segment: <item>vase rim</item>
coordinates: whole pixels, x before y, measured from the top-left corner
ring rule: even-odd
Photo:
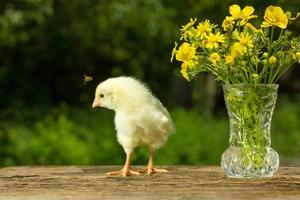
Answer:
[[[242,83],[240,84],[221,84],[224,86],[231,86],[246,85],[255,85],[262,86],[260,85],[269,86],[279,86],[279,84],[268,84],[270,83],[266,84],[262,83],[258,84],[246,83]]]
[[[278,90],[279,86],[279,84],[224,84],[222,85],[223,89],[238,88],[236,89],[247,88],[268,88],[272,89],[271,88],[275,90]]]

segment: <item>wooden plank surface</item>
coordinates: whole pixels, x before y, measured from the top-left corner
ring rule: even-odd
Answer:
[[[223,199],[227,200],[238,199],[269,199],[300,200],[300,167],[281,167],[278,173],[273,178],[255,179],[231,179],[226,177],[219,166],[161,166],[169,170],[169,172],[160,174],[124,177],[118,176],[109,177],[104,174],[112,170],[117,170],[121,168],[120,166],[99,166],[95,167],[85,166],[81,167],[77,166],[55,166],[37,167],[25,166],[23,167],[9,167],[0,169],[0,200],[73,200],[78,199],[82,200],[111,199],[115,200],[156,199],[169,199],[173,200],[186,199],[201,199],[206,200]]]

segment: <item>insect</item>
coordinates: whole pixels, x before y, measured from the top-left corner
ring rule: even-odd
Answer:
[[[88,82],[93,80],[93,77],[89,76],[85,74],[84,75],[84,84],[86,84]]]

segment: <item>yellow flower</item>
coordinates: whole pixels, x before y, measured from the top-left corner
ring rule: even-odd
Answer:
[[[189,81],[188,70],[188,64],[186,63],[182,63],[181,68],[181,73],[184,78]]]
[[[197,20],[197,18],[193,19],[194,18],[190,18],[190,20],[186,25],[182,26],[182,29],[179,29],[183,32],[186,31],[192,27],[195,23]]]
[[[196,48],[188,43],[183,43],[179,48],[176,54],[176,60],[180,61],[187,62],[191,61],[195,56],[196,52]]]
[[[234,17],[232,17],[226,16],[226,17],[223,22],[222,25],[222,26],[225,31],[232,30],[233,28],[233,26],[235,22],[234,21]]]
[[[219,57],[218,53],[212,53],[210,56],[210,60],[213,64],[217,64],[215,63],[218,62],[220,59],[220,55]]]
[[[253,46],[252,40],[249,34],[247,33],[242,32],[239,36],[237,36],[238,41],[239,39],[239,43],[245,47],[252,48]],[[246,50],[247,52],[247,49]]]
[[[186,31],[181,33],[180,41],[181,40],[185,39],[183,40],[187,41],[188,40],[186,39],[193,35],[191,31],[189,30]]]
[[[235,57],[243,54],[247,52],[247,48],[239,43],[240,42],[237,42],[233,44],[231,48],[231,56]]]
[[[185,39],[186,41],[187,37],[189,37],[191,35],[191,31],[189,30],[195,23],[197,19],[197,18],[194,19],[190,18],[190,20],[186,25],[182,26],[182,29],[180,29],[181,33],[181,37],[180,40]]]
[[[300,63],[300,52],[295,52],[297,53],[293,54],[293,58],[299,63]]]
[[[269,63],[271,64],[275,64],[277,60],[275,56],[271,56],[269,59]]]
[[[231,55],[226,55],[225,58],[225,62],[228,64],[232,64],[234,61],[234,57]]]
[[[207,34],[208,33],[212,32],[212,28],[215,26],[208,21],[210,20],[205,20],[204,22],[200,23],[199,24],[197,27],[196,32],[198,36],[200,36],[201,39],[203,39]]]
[[[252,15],[254,12],[255,11],[253,7],[251,6],[247,6],[242,9],[244,10],[241,10],[240,6],[235,4],[229,7],[229,12],[232,16],[233,17],[237,20],[241,20],[241,25],[243,25],[249,20],[257,17],[256,15]]]
[[[206,35],[206,39],[204,43],[206,47],[207,48],[211,49],[216,48],[219,46],[219,43],[223,43],[225,38],[221,33],[220,35],[220,32],[215,33],[217,34],[210,33],[207,37]]]
[[[275,6],[268,6],[266,10],[265,9],[264,20],[265,20],[262,25],[262,27],[276,26],[282,29],[288,28],[287,27],[288,21],[288,17],[283,11],[281,7]]]
[[[173,48],[170,61],[173,62],[173,59],[177,52],[177,47],[178,43],[176,41],[174,47],[175,48]]]

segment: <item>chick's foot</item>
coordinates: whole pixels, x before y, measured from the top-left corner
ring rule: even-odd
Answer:
[[[147,173],[149,175],[156,173],[164,173],[169,171],[165,169],[159,169],[152,167],[147,167],[147,168],[139,172],[143,173]]]
[[[130,175],[140,175],[140,172],[129,169],[122,169],[122,170],[110,172],[107,173],[108,176],[119,175],[124,175],[122,176],[126,177]]]

